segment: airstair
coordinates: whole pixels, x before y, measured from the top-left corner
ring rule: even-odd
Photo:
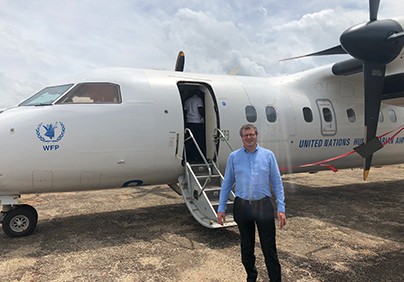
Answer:
[[[193,217],[202,225],[209,228],[216,228],[234,226],[236,225],[232,216],[234,198],[235,198],[233,191],[230,194],[226,209],[226,221],[223,226],[217,223],[217,211],[219,203],[219,198],[223,176],[220,172],[218,165],[215,161],[206,159],[198,145],[192,133],[189,129],[185,129],[189,136],[185,141],[192,140],[202,158],[201,163],[189,163],[186,159],[186,151],[184,155],[185,157],[184,167],[185,165],[185,174],[179,177],[178,181],[180,189],[186,204]],[[219,142],[220,138],[224,137],[223,133],[218,129],[216,129],[219,138],[215,138],[214,142]],[[215,149],[215,156],[214,158],[217,162],[217,152]]]

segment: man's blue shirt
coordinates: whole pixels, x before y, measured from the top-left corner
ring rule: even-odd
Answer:
[[[258,200],[267,196],[272,197],[270,186],[275,195],[278,212],[285,212],[284,193],[282,181],[276,158],[272,151],[261,147],[257,145],[255,151],[251,153],[243,147],[231,153],[228,158],[224,178],[221,189],[219,203],[218,212],[224,212],[226,208],[226,204],[233,184],[236,183],[235,188],[235,195],[240,198],[247,200]]]

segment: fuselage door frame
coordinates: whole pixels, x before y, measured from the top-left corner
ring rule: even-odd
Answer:
[[[334,108],[331,101],[328,99],[317,99],[316,102],[319,113],[320,119],[321,134],[324,136],[332,136],[336,135],[337,131],[337,127],[336,116]]]
[[[192,93],[197,89],[203,92],[203,98],[205,114],[204,121],[205,131],[206,159],[210,159],[214,160],[215,156],[215,150],[218,150],[219,143],[215,144],[213,141],[213,137],[215,133],[215,128],[220,128],[220,121],[217,103],[215,95],[212,88],[209,84],[205,82],[191,81],[178,81],[177,84],[181,98],[183,108],[186,100],[193,95]],[[186,127],[186,118],[184,114],[184,131]]]

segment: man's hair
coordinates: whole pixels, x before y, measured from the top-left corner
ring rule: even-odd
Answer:
[[[252,129],[254,130],[256,135],[258,135],[258,132],[257,127],[256,127],[252,124],[245,124],[241,126],[239,133],[242,138],[242,133],[244,130],[248,130]]]

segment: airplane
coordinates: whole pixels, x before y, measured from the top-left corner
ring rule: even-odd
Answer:
[[[37,227],[38,213],[34,207],[19,202],[21,195],[106,189],[147,185],[166,184],[183,196],[188,209],[198,222],[207,228],[222,228],[215,221],[221,182],[228,154],[242,145],[238,130],[242,124],[251,123],[258,127],[258,144],[275,152],[281,173],[313,172],[323,170],[363,167],[365,180],[372,164],[377,166],[404,163],[404,17],[384,20],[377,20],[378,1],[370,0],[370,21],[345,30],[340,39],[341,45],[304,56],[314,56],[347,53],[354,58],[285,76],[267,78],[230,75],[199,74],[184,72],[185,54],[179,53],[174,71],[145,70],[124,68],[108,68],[87,71],[64,78],[43,89],[15,107],[0,111],[0,204],[2,208],[0,219],[4,233],[12,238],[30,235]],[[192,133],[186,126],[183,109],[184,101],[197,91],[203,93],[205,150],[200,148]],[[194,144],[202,160],[198,164],[187,160],[186,142]],[[223,227],[235,226],[230,215]],[[229,198],[228,212],[235,197],[232,193]]]

